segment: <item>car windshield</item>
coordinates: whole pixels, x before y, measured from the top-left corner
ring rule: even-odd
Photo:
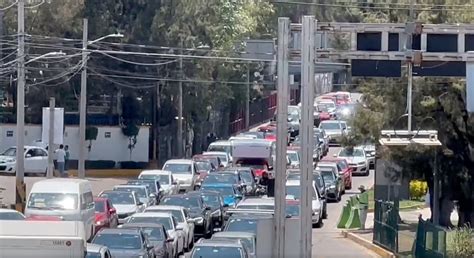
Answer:
[[[165,170],[171,171],[174,174],[191,174],[192,172],[191,168],[191,164],[164,164],[166,165],[162,168]]]
[[[202,197],[205,205],[212,207],[220,207],[221,203],[220,199],[218,195],[208,194],[203,194]]]
[[[78,195],[70,193],[32,193],[29,198],[28,204],[28,208],[38,209],[53,210],[74,210],[78,208]]]
[[[286,214],[291,216],[294,217],[299,216],[300,214],[300,210],[299,205],[291,205],[287,204],[286,207]]]
[[[148,210],[148,209],[144,212],[168,212],[172,214],[172,216],[174,216],[179,223],[184,222],[184,218],[183,214],[181,210],[171,210],[163,209],[153,210],[155,209]]]
[[[320,188],[324,187],[324,183],[323,179],[320,174],[321,173],[313,173],[313,179],[316,183],[319,188]]]
[[[197,161],[196,163],[198,170],[203,171],[210,171],[212,168],[211,163],[206,161]]]
[[[232,247],[212,246],[198,246],[200,247],[195,247],[193,252],[191,256],[191,258],[219,258],[223,257],[230,258],[241,258],[243,253],[243,249],[236,247]]]
[[[287,194],[288,195],[294,196],[296,200],[301,198],[301,189],[300,189],[301,187],[297,185],[293,185],[295,186],[286,186]]]
[[[344,149],[340,151],[338,156],[343,157],[364,157],[364,154],[362,150],[360,149]]]
[[[232,186],[227,186],[217,187],[211,186],[213,187],[203,186],[202,185],[202,190],[214,191],[219,193],[223,196],[229,196],[234,195],[234,191]]]
[[[93,239],[92,243],[106,246],[110,249],[141,249],[142,244],[141,242],[140,235],[136,234],[124,234],[120,233],[114,234],[109,234],[105,233],[105,234],[98,233],[94,239]]]
[[[162,224],[165,228],[167,230],[173,229],[172,224],[171,218],[169,217],[155,217],[149,216],[151,217],[132,216],[128,221],[127,223],[151,223]]]
[[[135,203],[135,201],[133,196],[131,193],[123,192],[114,192],[110,191],[112,192],[103,193],[100,197],[104,197],[109,199],[114,205],[134,205]]]
[[[150,180],[140,179],[142,180],[138,180],[128,181],[127,184],[130,185],[143,185],[149,187],[147,188],[153,192],[157,192],[157,188],[156,184],[154,180]]]
[[[335,181],[334,174],[332,171],[321,171],[321,174],[325,182],[333,182]]]
[[[252,182],[255,180],[253,177],[251,172],[249,171],[241,171],[240,173],[241,179],[242,177],[243,182],[247,183],[251,183]]]
[[[288,156],[291,162],[297,162],[299,161],[298,154],[297,152],[287,152],[287,156]]]
[[[243,167],[248,167],[256,169],[265,169],[267,168],[266,164],[267,164],[265,160],[263,159],[240,159],[235,163]]]
[[[201,197],[196,198],[192,197],[165,197],[162,201],[162,203],[168,205],[172,205],[181,206],[187,208],[200,208],[200,203],[198,199]]]
[[[160,228],[150,227],[146,227],[148,228],[142,228],[143,231],[150,241],[164,241],[165,239],[164,231]]]
[[[236,177],[236,175],[229,173],[222,173],[224,174],[219,173],[217,174],[210,174],[204,179],[203,184],[222,184],[220,183],[229,184],[234,184],[238,183],[238,181]]]
[[[143,187],[134,187],[120,186],[118,187],[114,187],[113,191],[114,190],[124,191],[131,192],[135,192],[137,196],[137,197],[142,198],[148,198],[146,191],[147,190]]]
[[[17,212],[1,212],[0,215],[0,220],[24,220],[24,216],[21,214]]]
[[[301,175],[298,173],[290,173],[289,175],[288,173],[287,180],[299,180]]]
[[[231,146],[227,145],[222,145],[212,144],[208,147],[208,151],[217,152],[223,152],[230,153],[231,149]]]
[[[103,201],[95,201],[95,212],[98,213],[104,212],[106,211],[105,206],[105,202]]]
[[[316,106],[317,110],[317,111],[322,112],[328,112],[329,108],[330,108],[329,105],[325,104],[319,104]]]
[[[170,179],[169,175],[165,175],[149,174],[142,174],[144,175],[140,175],[139,179],[148,179],[155,180],[159,181],[160,185],[169,185],[170,183]]]
[[[210,239],[215,240],[213,239],[228,241],[235,241],[235,239],[239,239],[242,243],[247,249],[250,253],[254,253],[255,251],[252,238],[242,237],[223,237],[217,236],[219,237],[213,237]]]
[[[226,228],[226,231],[230,231],[247,232],[256,234],[257,232],[257,220],[251,219],[240,219],[234,218],[236,219],[230,219]]]
[[[14,157],[16,156],[16,148],[12,147],[10,148],[9,148],[2,153],[1,155],[5,156],[9,156]]]
[[[338,122],[324,122],[320,124],[320,128],[321,128],[325,130],[336,130],[341,129],[341,124]]]

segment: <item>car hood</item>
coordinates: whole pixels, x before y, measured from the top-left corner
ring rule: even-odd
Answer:
[[[114,204],[114,206],[118,214],[120,214],[136,212],[136,206],[131,204]]]
[[[192,209],[188,209],[189,213],[191,217],[197,217],[202,216],[202,210],[198,208],[190,208]]]
[[[107,214],[105,213],[95,213],[95,219],[96,223],[98,221],[102,221],[107,219]]]
[[[145,253],[143,250],[137,249],[128,250],[126,249],[109,249],[111,253],[114,258],[124,258],[137,257],[140,255],[145,255]]]
[[[351,164],[355,164],[360,162],[364,162],[367,160],[363,157],[344,157],[347,161],[347,162]]]
[[[342,133],[341,129],[325,129],[326,134],[331,136],[332,135],[341,135]]]
[[[0,156],[0,164],[3,163],[15,162],[15,157],[9,156]]]
[[[173,177],[178,180],[181,184],[186,183],[191,183],[193,178],[193,175],[191,174],[173,174]]]

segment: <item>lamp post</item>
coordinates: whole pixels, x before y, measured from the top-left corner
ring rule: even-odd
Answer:
[[[88,54],[87,49],[88,45],[96,43],[107,38],[121,38],[124,36],[121,34],[112,34],[104,36],[92,41],[88,41],[88,20],[84,18],[83,23],[83,37],[82,60],[81,87],[80,99],[79,114],[80,112],[79,131],[80,138],[79,141],[79,148],[78,171],[78,178],[85,178],[85,156],[86,126],[86,115],[87,93],[87,60]]]

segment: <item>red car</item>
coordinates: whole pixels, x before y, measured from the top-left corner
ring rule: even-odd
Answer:
[[[109,199],[105,198],[97,197],[98,198],[94,198],[95,206],[95,233],[97,233],[100,229],[105,228],[113,228],[117,227],[118,223],[118,216],[116,210],[113,206]]]
[[[352,170],[349,166],[346,160],[341,158],[336,158],[326,157],[322,159],[322,162],[327,162],[336,163],[338,167],[340,175],[343,177],[344,181],[345,189],[351,189],[352,187]]]

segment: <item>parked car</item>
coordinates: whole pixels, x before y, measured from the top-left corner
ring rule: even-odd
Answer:
[[[205,155],[199,154],[193,156],[193,160],[197,162],[200,161],[207,161],[211,162],[212,166],[213,166],[214,170],[218,170],[223,166],[219,157],[217,156],[209,155]]]
[[[155,258],[168,258],[173,257],[173,243],[174,239],[169,236],[166,229],[162,224],[152,223],[126,223],[121,226],[121,228],[126,229],[132,229],[136,228],[140,229],[144,232],[148,239],[148,240],[153,246],[155,254]]]
[[[107,229],[103,228],[93,239],[91,243],[105,246],[109,248],[110,252],[114,258],[123,258],[136,257],[151,258],[155,257],[154,249],[148,240],[145,234],[142,230],[138,229]]]
[[[367,159],[369,164],[369,170],[371,169],[375,169],[375,164],[376,148],[374,144],[370,143],[367,143],[361,146],[364,150],[366,154]]]
[[[320,123],[319,128],[320,129],[324,130],[329,137],[329,140],[330,144],[340,144],[342,140],[347,134],[347,127],[343,121],[335,120],[328,120]]]
[[[118,217],[116,209],[114,207],[111,202],[108,198],[102,198],[96,197],[95,199],[94,197],[95,209],[95,233],[97,233],[100,229],[105,228],[114,228],[118,226]]]
[[[183,228],[179,226],[177,221],[175,217],[171,213],[167,212],[149,212],[143,213],[135,214],[128,219],[127,224],[146,223],[160,224],[164,226],[167,231],[168,235],[173,239],[173,247],[174,253],[173,251],[174,256],[172,257],[177,257],[177,255],[184,253],[185,241],[185,235],[183,231]]]
[[[87,243],[86,250],[86,254],[85,258],[112,258],[112,256],[109,249],[105,246],[101,245]]]
[[[34,146],[24,146],[24,172],[29,173],[40,174],[44,176],[46,175],[48,164],[48,153],[46,149],[40,147]],[[0,173],[12,174],[12,175],[16,174],[16,147],[10,147],[1,154],[0,155]]]
[[[175,218],[178,224],[178,227],[182,228],[185,236],[184,241],[184,250],[189,251],[192,247],[194,243],[194,227],[195,229],[194,221],[190,217],[187,209],[181,206],[169,205],[155,205],[157,206],[152,206],[145,209],[144,213],[151,212],[167,212],[172,214]]]
[[[209,155],[211,156],[215,156],[219,157],[220,160],[223,167],[229,167],[232,162],[231,157],[229,154],[229,153],[222,151],[207,151],[209,152],[205,152],[201,155],[205,156]]]
[[[211,235],[213,231],[212,219],[211,212],[211,208],[205,205],[201,196],[184,194],[185,195],[176,195],[168,196],[162,199],[161,205],[169,205],[180,206],[188,209],[190,218],[194,221],[195,225],[195,229],[194,234],[199,237],[207,237]]]
[[[312,185],[313,190],[312,203],[312,223],[317,227],[321,227],[323,218],[322,219],[323,209],[323,201],[320,196],[319,193],[316,188],[315,183],[314,181]],[[297,200],[301,200],[301,191],[300,180],[288,180],[286,183],[286,187],[287,195],[291,195],[292,196]]]
[[[224,200],[221,194],[215,191],[205,191],[202,190],[186,193],[190,195],[192,194],[196,194],[201,196],[205,205],[210,208],[212,220],[213,228],[214,231],[219,231],[223,228],[225,220],[225,216],[228,205],[224,203]]]
[[[3,208],[0,208],[0,220],[25,220],[25,216],[21,213],[15,210]]]
[[[180,185],[179,181],[175,179],[172,172],[171,171],[161,170],[144,170],[146,171],[142,171],[138,177],[138,179],[151,179],[158,180],[160,184],[162,190],[162,195],[170,195],[179,193],[180,189]]]
[[[144,185],[131,185],[126,184],[122,185],[117,185],[113,187],[113,190],[118,191],[120,191],[135,192],[135,193],[139,199],[139,200],[145,207],[145,208],[151,205],[155,204],[156,196],[151,194],[149,191],[148,186]]]
[[[159,180],[153,179],[138,179],[136,180],[131,180],[127,181],[126,185],[143,185],[148,186],[148,189],[150,193],[150,199],[151,197],[153,203],[157,204],[160,200],[162,195],[162,189]]]
[[[192,160],[182,159],[173,159],[165,162],[163,166],[163,170],[171,171],[175,179],[177,179],[180,185],[180,191],[190,191],[194,190],[197,183],[199,179],[199,174],[196,163]]]
[[[229,207],[235,207],[237,203],[241,201],[243,198],[243,196],[237,185],[232,184],[212,183],[214,184],[208,184],[202,187],[203,192],[204,191],[214,191],[219,193],[223,196],[224,202],[224,204],[228,206]]]
[[[339,174],[343,179],[345,187],[345,189],[352,189],[352,168],[350,168],[348,164],[346,159],[338,158],[333,158],[327,157],[323,159],[321,164],[323,164],[327,162],[331,163],[335,163],[337,165]]]
[[[117,212],[118,217],[120,225],[127,221],[128,217],[132,216],[133,214],[142,212],[144,209],[144,205],[140,201],[138,197],[135,192],[119,191],[112,191],[108,190],[100,193],[98,197],[107,198],[111,201]]]
[[[230,141],[224,140],[221,140],[213,142],[208,146],[207,152],[226,152],[230,157],[231,162],[232,160],[232,142]]]
[[[357,147],[359,148],[344,148],[340,150],[336,157],[346,159],[350,168],[352,168],[352,174],[355,175],[359,175],[368,176],[369,174],[369,162],[367,158],[366,154],[363,148]]]
[[[328,215],[327,212],[327,190],[325,185],[324,180],[318,170],[314,170],[313,173],[313,180],[321,198],[323,202],[323,210],[322,219],[326,219]],[[287,180],[300,180],[301,174],[299,170],[290,170],[287,176]]]
[[[326,188],[327,198],[329,200],[339,202],[341,199],[343,184],[342,179],[333,168],[327,167],[317,167],[316,169],[321,175],[324,180]]]
[[[202,239],[198,242],[197,242],[195,247],[191,253],[190,258],[219,258],[223,257],[242,258],[249,258],[249,255],[246,249],[243,245],[241,241],[237,240],[233,241],[222,241],[214,240]]]
[[[257,242],[257,238],[255,234],[246,232],[219,232],[214,234],[211,238],[211,240],[223,240],[223,241],[236,239],[240,240],[249,253],[249,257],[256,258]]]

